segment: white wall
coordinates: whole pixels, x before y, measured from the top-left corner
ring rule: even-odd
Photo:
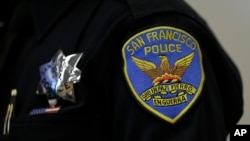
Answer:
[[[206,20],[210,27],[213,31],[224,48],[226,50],[238,67],[242,75],[244,92],[244,114],[238,124],[250,124],[250,95],[248,94],[250,91],[250,63],[250,47],[250,1],[248,0],[185,0],[190,5]],[[232,100],[232,106],[234,104]]]

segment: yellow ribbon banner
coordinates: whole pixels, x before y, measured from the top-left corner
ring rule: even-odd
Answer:
[[[171,106],[180,104],[184,103],[188,101],[187,96],[185,93],[184,95],[176,96],[178,97],[168,98],[154,98],[153,101],[154,105],[157,106]]]
[[[183,83],[173,83],[175,84],[163,85],[157,85],[152,87],[148,89],[144,92],[141,94],[141,98],[145,101],[150,100],[154,94],[158,93],[163,94],[171,93],[171,94],[175,93],[179,90],[185,91],[187,93],[191,95],[195,94],[196,90],[197,89],[193,86],[189,84]]]

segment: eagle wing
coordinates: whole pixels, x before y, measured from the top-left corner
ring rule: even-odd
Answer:
[[[134,62],[137,66],[138,68],[146,74],[147,74],[153,81],[156,77],[161,76],[161,72],[159,72],[159,70],[153,62],[148,61],[137,58],[132,56],[133,63]]]
[[[194,56],[194,55],[193,51],[192,53],[176,61],[175,64],[173,71],[173,74],[177,75],[181,77],[185,72],[187,68],[188,68],[192,61]]]
[[[140,59],[137,58],[132,56],[132,59],[136,65],[141,69],[139,70],[146,71],[153,69],[156,69],[156,65],[153,63],[152,62]]]

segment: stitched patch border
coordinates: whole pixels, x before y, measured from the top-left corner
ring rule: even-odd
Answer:
[[[198,98],[200,96],[205,78],[202,61],[202,56],[199,45],[195,38],[184,30],[170,26],[157,26],[139,32],[128,39],[123,46],[122,51],[124,66],[124,74],[128,85],[135,99],[141,106],[152,114],[169,123],[175,123],[191,108]]]

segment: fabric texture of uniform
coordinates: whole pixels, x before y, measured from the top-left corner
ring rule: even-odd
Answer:
[[[133,0],[94,0],[90,1],[72,0],[21,0],[14,12],[9,25],[5,40],[1,44],[4,51],[3,61],[1,65],[0,75],[2,79],[2,87],[0,91],[0,137],[1,141],[10,141],[33,140],[37,141],[72,140],[80,140],[103,141],[111,140],[118,141],[153,141],[157,140],[166,141],[225,141],[231,127],[237,123],[243,113],[242,84],[240,73],[234,63],[221,46],[203,19],[190,7],[182,0]],[[200,95],[191,106],[175,124],[168,123],[147,111],[135,99],[124,75],[124,60],[122,56],[122,48],[126,41],[136,34],[148,29],[161,26],[166,26],[178,28],[193,36],[199,44],[202,57],[202,63],[205,78]],[[74,103],[60,99],[58,105],[63,106],[57,114],[28,115],[33,108],[49,106],[45,96],[35,94],[40,80],[39,67],[50,60],[60,48],[66,55],[83,52],[83,56],[77,66],[82,72],[80,82],[74,85],[77,103]],[[17,88],[18,94],[10,122],[9,133],[3,135],[7,107],[10,100],[10,93],[13,88]]]

